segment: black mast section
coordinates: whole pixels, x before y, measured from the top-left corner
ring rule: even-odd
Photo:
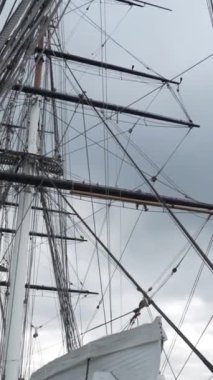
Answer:
[[[30,284],[26,284],[25,287],[31,289],[43,291],[63,292],[74,293],[78,294],[93,295],[100,295],[98,294],[100,293],[87,290],[80,290],[72,289],[68,288],[68,289],[54,287],[52,286],[40,285]]]
[[[178,85],[181,83],[176,81],[170,80],[160,76],[150,74],[133,69],[131,69],[116,65],[108,63],[79,56],[63,52],[55,51],[57,50],[46,49],[42,50],[41,48],[36,48],[36,52],[45,54],[49,57],[52,57],[62,59],[69,61],[76,62],[88,65],[102,68],[119,72],[124,73],[135,76],[142,77],[149,79],[160,81],[164,83],[169,83]]]
[[[100,295],[98,294],[100,293],[87,290],[80,290],[68,288],[59,288],[51,286],[42,285],[32,284],[25,284],[25,288],[27,289],[31,289],[41,291],[47,291],[60,292],[64,292],[80,294],[91,295]],[[0,281],[0,286],[6,287],[9,286],[9,282],[5,281]],[[5,269],[4,267],[3,269]]]
[[[81,242],[85,242],[88,241],[83,238],[84,237],[79,238],[68,236],[58,235],[60,234],[54,235],[49,235],[46,233],[37,232],[33,231],[30,231],[29,234],[31,236],[39,237],[44,238],[46,238],[50,237],[54,239],[59,239],[71,241]],[[10,234],[15,234],[17,230],[9,228],[4,228],[0,227],[0,234],[5,234],[3,233]]]
[[[107,187],[99,185],[83,183],[71,180],[67,180],[56,178],[50,178],[43,176],[36,176],[17,173],[13,173],[4,171],[0,171],[0,180],[14,183],[27,184],[38,187],[56,188],[63,190],[69,190],[72,195],[87,197],[92,197],[120,202],[133,203],[137,205],[144,205],[156,207],[164,207],[157,197],[150,193],[146,193],[113,187]],[[211,214],[213,213],[213,204],[204,203],[182,199],[166,196],[161,196],[161,200],[169,207],[174,209]]]
[[[172,11],[172,9],[168,8],[152,3],[147,2],[142,0],[114,0],[121,3],[127,4],[131,6],[135,6],[144,7],[146,5],[160,9],[168,11]]]
[[[88,106],[96,108],[109,110],[113,111],[117,113],[122,113],[151,119],[160,121],[164,121],[169,123],[181,125],[191,127],[189,128],[195,127],[199,128],[199,125],[195,124],[190,120],[186,120],[186,121],[178,119],[160,115],[157,114],[130,108],[110,103],[100,102],[102,101],[94,100],[89,98],[83,94],[78,95],[80,96],[75,96],[55,91],[52,91],[40,88],[33,87],[16,84],[13,88],[13,90],[22,92],[28,94],[35,94],[40,95],[44,97],[51,98],[78,104],[82,104]]]

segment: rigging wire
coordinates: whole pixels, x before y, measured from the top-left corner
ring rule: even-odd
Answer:
[[[197,347],[200,341],[204,335],[206,331],[213,319],[213,314],[208,321],[202,332],[197,340],[195,344],[195,347]],[[186,365],[190,359],[193,353],[193,351],[191,351],[178,373],[176,378],[178,379],[181,374],[183,371]]]
[[[163,284],[164,286],[164,281],[166,281],[165,284],[177,271],[173,269],[175,269],[180,266],[188,254],[191,248],[192,247],[190,243],[186,243],[182,249],[176,254],[174,258],[171,262],[162,272],[157,278],[152,285],[152,286],[149,287],[148,292],[152,291],[154,290],[156,286],[166,274],[169,270],[171,272],[167,274],[166,280],[163,280]],[[201,233],[203,231],[210,219],[209,215],[204,221],[203,223],[197,232],[193,235],[193,240],[197,240]],[[158,290],[162,288],[162,282],[157,289],[156,289],[154,294],[155,294],[159,291]],[[176,260],[179,259],[178,264],[175,264]],[[175,267],[172,266],[176,265],[175,266]]]
[[[138,144],[133,141],[130,141],[130,145],[135,149],[143,159],[149,163],[151,167],[157,171],[157,175],[153,175],[149,174],[144,171],[145,174],[149,176],[153,183],[156,179],[162,184],[169,187],[174,190],[175,190],[182,195],[187,198],[191,198],[184,192],[184,190],[179,187],[175,182],[175,181],[168,176],[163,170],[166,165],[167,160],[163,166],[163,169],[162,169],[150,158],[148,154],[146,154]],[[171,157],[167,158],[169,163],[170,158],[172,158],[173,154],[177,151],[184,141],[188,134],[187,132],[186,135],[181,139],[179,144],[174,148],[175,152],[171,152]],[[116,138],[123,135],[127,141],[127,137],[123,134],[121,130],[115,122],[114,125],[119,132],[119,133],[116,134]],[[163,178],[169,183],[167,185],[165,182],[161,181],[157,178],[155,177],[160,173]],[[144,182],[143,183],[140,187],[143,186]],[[127,163],[127,161],[124,162]]]
[[[132,311],[125,313],[117,317],[114,317],[114,318],[110,320],[95,326],[91,328],[86,329],[85,331],[80,334],[84,336],[83,337],[88,333],[97,329],[101,327],[104,327],[106,323],[107,324],[111,324],[113,322],[130,315],[135,312],[134,311],[133,309]]]
[[[104,41],[102,42],[101,47],[106,47],[107,42],[110,40],[113,35],[121,25],[126,18],[130,12],[132,8],[130,7],[124,14],[120,19],[110,34],[106,34],[108,35],[106,36]],[[91,54],[93,57],[97,56],[98,53],[100,49],[100,47],[99,47]]]
[[[103,42],[106,37],[107,24],[106,11],[106,0],[102,4],[102,0],[100,0],[100,16],[101,38],[100,40],[101,44],[101,59],[102,63],[107,61],[107,46]],[[108,133],[105,128],[103,132],[104,136],[104,151],[103,149],[104,157],[104,182],[106,187],[109,186],[110,180],[109,164],[108,141]],[[108,71],[103,66],[101,69],[102,76],[101,74],[102,80],[102,98],[103,102],[108,102]],[[110,222],[111,215],[110,206],[110,202],[106,200],[105,202],[106,210],[106,223],[107,245],[110,249],[111,240],[110,233],[111,235]],[[113,317],[112,312],[112,289],[110,281],[109,290],[109,309],[110,321]],[[110,279],[111,273],[111,264],[109,256],[107,261],[108,271],[108,279]],[[108,112],[106,109],[103,113],[103,117],[107,117]],[[110,330],[111,334],[113,333],[112,324],[111,322],[110,326]]]
[[[96,315],[97,311],[102,303],[112,280],[117,270],[120,269],[118,265],[114,267],[114,269],[104,290],[103,295],[99,301],[97,310],[95,311],[87,326],[87,330],[88,329]],[[129,236],[123,249],[118,259],[118,261],[120,264],[124,255],[128,245],[133,235],[139,221],[141,217],[142,213],[142,211],[141,211],[138,216]]]
[[[173,80],[185,74],[193,69],[210,58],[212,58],[213,57],[213,53],[211,53],[211,54],[204,58],[200,60],[191,66],[186,69],[175,76],[170,79]],[[152,72],[162,77],[163,78],[160,74],[151,69],[148,65],[143,62],[138,58],[134,56],[131,52],[126,49],[120,44],[115,40],[109,36],[110,39],[120,47],[134,58],[146,68],[149,70],[154,71]],[[83,14],[88,20],[88,22],[96,28],[100,29],[99,25],[94,22],[94,21],[84,14]],[[155,91],[161,87],[164,87],[161,85],[157,89],[153,90]],[[206,1],[211,1],[212,3],[212,0],[208,0]]]
[[[180,147],[181,143],[180,141],[180,146],[179,144],[173,153],[171,153],[171,157],[169,157],[164,166],[165,166],[176,151],[179,147]],[[188,196],[182,191],[184,190],[180,190],[180,194],[181,192],[184,196]],[[66,62],[67,68],[68,66],[69,72],[70,70],[73,76],[74,74],[72,72]],[[174,186],[177,191],[177,186],[174,182],[173,180],[173,184],[175,184],[175,186]],[[151,177],[156,179],[156,176],[152,177],[154,176]],[[163,170],[157,169],[161,172]],[[161,91],[162,87],[162,85],[160,88]],[[94,127],[92,126],[90,129],[91,129]],[[167,179],[169,178],[167,175]],[[188,130],[191,131],[191,130],[192,129]],[[140,149],[139,147],[138,149]],[[184,138],[183,139],[184,141]],[[165,175],[164,176],[165,178]],[[171,183],[171,180],[170,181]]]
[[[181,106],[182,107],[183,107],[184,112],[188,115],[182,103],[181,103],[180,99],[176,98],[178,99],[176,99],[177,101]],[[165,85],[165,83],[160,86],[155,89],[160,91]],[[152,90],[151,92],[147,94],[143,97],[145,97],[152,93]],[[135,103],[135,102],[134,102],[130,104],[125,108],[127,108],[131,105]],[[143,98],[139,98],[136,102],[138,102],[140,100],[144,98],[142,97]],[[58,38],[59,47],[60,46],[60,42]],[[101,34],[103,30],[103,29],[102,27],[101,30]],[[66,62],[66,64],[69,69],[69,66],[67,64]],[[191,122],[190,118],[189,119]],[[106,35],[106,32],[105,33]],[[62,52],[62,49],[61,50]],[[77,94],[77,91],[76,92]]]
[[[115,141],[123,152],[125,152],[126,155],[130,162],[132,163],[136,170],[146,183],[150,189],[168,213],[171,218],[175,223],[180,230],[185,236],[187,240],[191,241],[192,244],[195,250],[200,257],[201,259],[205,261],[205,263],[212,273],[213,271],[213,264],[205,254],[199,245],[195,242],[190,234],[181,222],[169,207],[164,200],[163,200],[158,192],[152,184],[148,178],[140,168],[131,155],[127,152],[122,144],[115,134],[109,126],[100,112],[93,106],[94,111],[97,113],[102,121],[106,128],[113,137]],[[76,77],[75,77],[73,73],[72,74],[72,75],[82,92],[83,93],[84,93],[82,88]],[[85,96],[87,99],[88,104],[92,106],[89,99],[85,93]]]
[[[89,179],[89,183],[91,183],[91,174],[89,162],[89,155],[87,143],[87,137],[85,120],[84,111],[84,107],[82,104],[83,112],[83,118],[84,130],[85,142],[86,150],[87,162]],[[98,244],[96,240],[96,251],[98,267],[99,278],[100,284],[101,293],[103,296],[103,286],[101,270],[100,262]],[[96,226],[96,222],[94,214],[94,206],[93,199],[91,199],[92,211],[93,219],[93,223],[95,234],[97,234]],[[103,306],[104,318],[106,322],[106,311],[105,302],[103,302]],[[106,325],[106,334],[108,334],[107,327]]]
[[[28,307],[28,317],[27,319],[29,327],[30,325],[30,330],[29,334],[30,338],[28,344],[28,349],[26,346],[26,342],[25,345],[26,356],[25,359],[25,374],[23,375],[27,376],[27,371],[29,377],[31,370],[31,360],[33,347],[32,344],[32,328],[33,318],[35,307],[35,290],[31,290],[29,294],[30,297],[31,295],[31,303]],[[36,246],[33,236],[31,239],[32,243],[31,248],[31,251],[34,247],[34,253],[36,249],[36,255],[34,254],[33,256],[33,251],[31,252],[32,262],[32,268],[30,268],[27,282],[29,283],[32,281],[33,283],[37,283],[39,269],[39,265],[41,256],[41,244],[39,247],[39,252],[37,249],[37,244]],[[33,218],[33,225],[37,224],[38,220],[36,213],[34,213]],[[37,260],[37,267],[36,264],[36,258]],[[38,202],[38,198],[36,201]]]
[[[67,3],[64,7],[59,17],[55,26],[56,29],[58,25],[66,12],[67,8],[69,5],[71,1],[72,0],[67,0]],[[60,5],[59,2],[57,5],[56,3],[54,9],[52,12],[49,16],[49,19],[51,19],[57,11]],[[7,96],[7,92],[10,88],[11,87],[12,89],[11,80],[13,79],[14,82],[14,78],[11,79],[10,77],[10,85],[9,87],[7,86],[2,103],[2,105]],[[39,54],[36,60],[36,62],[34,62],[34,64],[33,68],[35,69],[36,66],[41,58],[42,54],[43,53]],[[28,71],[28,74],[25,79],[25,84],[29,78],[32,77],[33,73],[33,71]],[[40,38],[42,34],[43,31],[43,34],[46,26],[46,24],[44,24],[42,29],[40,31]],[[33,44],[31,42],[31,50],[32,48]],[[20,90],[17,92],[20,93],[21,91],[21,87]],[[38,23],[40,19],[38,19],[37,22]],[[35,28],[35,25],[33,25],[33,28]],[[25,60],[26,58],[26,54],[24,58]],[[43,10],[44,13],[45,9],[45,7]],[[1,109],[3,109],[2,106],[1,104]],[[45,5],[48,7],[49,7],[49,5]],[[16,71],[16,76],[18,75]],[[22,3],[22,7],[23,9],[23,5]],[[23,66],[23,61],[22,64]],[[24,85],[23,83],[22,86]],[[16,10],[17,12],[17,9]],[[23,44],[23,41],[22,42]],[[22,75],[22,72],[21,73]]]
[[[194,352],[197,356],[210,371],[213,372],[213,366],[202,354],[188,339],[177,327],[170,319],[153,300],[147,293],[137,282],[131,275],[109,250],[101,240],[97,237],[93,231],[70,203],[59,189],[57,189],[58,191],[64,199],[64,200],[67,204],[72,210],[87,229],[93,237],[97,240],[100,245],[111,258],[114,262],[122,270],[125,275],[132,283],[136,288],[143,296],[146,303],[152,305],[154,308],[167,322],[178,334],[182,339]],[[54,182],[53,185],[54,187]]]
[[[179,227],[183,227],[179,221],[178,222]],[[158,193],[152,189],[154,192],[157,197],[158,195]],[[192,240],[193,245],[196,247],[197,247],[194,241]],[[184,235],[188,236],[186,237],[190,237],[190,235],[188,233]],[[147,183],[150,185],[148,180],[145,179],[147,178],[143,178],[147,181]],[[142,172],[141,172],[139,168],[138,168],[142,175],[144,177]],[[170,214],[171,216],[173,215],[173,218],[174,216],[171,212]],[[122,149],[122,146],[123,145],[119,144],[121,147]],[[131,159],[131,155],[130,158],[129,156],[127,156]],[[173,219],[176,220],[176,217]],[[107,127],[106,123],[105,121],[105,124]],[[168,212],[171,210],[167,210]],[[120,142],[118,141],[117,141],[118,143]],[[199,248],[198,251],[200,251]],[[201,250],[200,254],[202,252]],[[152,188],[151,185],[150,187]],[[206,257],[205,260],[206,262]],[[184,229],[183,230],[184,232]]]
[[[105,33],[107,37],[108,38],[119,47],[124,51],[138,62],[148,70],[153,72],[155,74],[163,78],[163,76],[153,69],[148,65],[132,53],[130,51],[117,41],[111,36],[109,34]],[[84,19],[91,25],[96,29],[100,31],[100,26],[92,19],[88,16],[87,16],[85,12],[80,11],[81,14]]]
[[[152,181],[155,182],[158,178],[159,174],[164,170],[166,166],[174,155],[178,150],[188,136],[191,131],[191,129],[190,128],[178,143],[174,149],[170,154],[164,163],[159,169],[157,173],[152,177]]]
[[[23,342],[27,341],[26,340],[27,334],[27,328],[26,330],[28,320],[29,304],[29,298],[30,290],[28,287],[25,291],[25,296],[24,307],[25,305],[24,314],[23,333]],[[30,282],[33,270],[34,254],[34,239],[33,237],[29,240],[31,240],[30,253],[28,263],[27,283],[30,284]],[[24,357],[25,345],[24,343],[21,349],[21,374],[23,373]],[[32,223],[32,230],[34,230],[35,226],[36,216],[35,211],[34,213]],[[38,203],[37,202],[37,195],[38,195],[35,191],[35,199],[34,204]],[[29,352],[30,350],[30,341],[29,343]]]
[[[186,194],[180,187],[157,166],[157,164],[152,161],[148,155],[143,152],[141,148],[132,141],[131,140],[130,144],[136,146],[137,150],[140,154],[142,156],[150,163],[152,167],[157,169],[157,175],[160,173],[171,185],[157,178],[159,183],[163,184],[166,187],[170,189],[175,190],[180,194],[187,198],[188,199],[195,200],[195,199]],[[88,139],[93,142],[87,145],[89,146],[87,147],[91,147],[95,145],[99,146],[102,150],[103,149],[105,148],[101,145],[100,145],[104,140],[102,139],[98,141],[94,141],[93,139],[89,138]],[[127,165],[131,165],[130,164],[126,159],[125,161],[125,154],[124,154],[122,159],[113,152],[109,150],[107,151],[113,156],[117,158]],[[131,133],[131,128],[127,131],[120,131],[116,134],[117,138],[119,136],[125,135],[127,133]],[[79,152],[79,151],[84,149],[83,145],[82,147],[76,149],[71,151],[73,154]],[[154,176],[148,173],[145,173],[152,179],[156,177],[156,175]],[[134,190],[143,186],[144,182],[143,183],[143,184],[137,186]],[[179,148],[183,141],[178,146],[176,150]],[[108,140],[112,138],[113,137],[108,136]],[[136,125],[138,121],[136,121],[134,125]],[[129,143],[127,140],[127,145],[128,147]],[[171,153],[172,157],[174,153]],[[78,130],[74,128],[74,130],[76,130],[77,131]],[[186,136],[182,139],[184,140]],[[69,152],[66,154],[69,155]],[[78,137],[77,135],[76,138]]]
[[[68,66],[66,62],[65,63],[69,71],[75,79],[76,81],[76,79],[72,71],[69,66]],[[184,196],[188,196],[183,192],[184,191],[180,189],[179,192],[183,194]],[[173,183],[176,190],[179,187],[175,184],[174,180]],[[164,177],[166,176],[168,181],[168,178],[171,183],[171,181],[168,176],[167,177],[164,173]],[[97,115],[101,114],[96,110]],[[101,124],[102,119],[101,121],[97,124],[98,126],[100,122]],[[58,39],[58,41],[60,47],[60,42]],[[93,127],[93,126],[89,129],[91,130]],[[105,121],[107,120],[105,117]],[[156,170],[160,170],[159,168]],[[178,145],[177,150],[179,147]],[[157,167],[156,163],[155,166]],[[162,88],[162,86],[159,87]],[[138,149],[140,149],[139,146]],[[146,156],[148,157],[147,154]],[[151,163],[150,159],[149,160]],[[153,175],[152,177],[154,178]],[[116,125],[117,127],[117,124]]]
[[[86,273],[85,274],[81,289],[83,289],[83,287],[88,276],[91,265],[93,260],[96,253],[96,248],[95,248],[91,256]],[[87,328],[85,329],[88,329],[95,316],[97,312],[100,308],[101,303],[97,303],[99,304],[96,307],[96,309],[87,325]],[[99,236],[100,236],[103,230],[104,225],[106,220],[106,214],[105,216],[100,229]],[[89,241],[90,239],[92,243],[94,244],[94,243],[90,238],[90,235],[87,235]],[[103,295],[103,299],[105,296],[105,292]],[[95,245],[96,245],[96,239],[95,241]],[[105,209],[105,206],[102,208]],[[78,301],[77,299],[76,306]],[[80,297],[79,295],[78,299]],[[100,250],[101,246],[99,249]]]
[[[209,12],[210,17],[212,25],[213,27],[213,0],[205,0],[207,1],[207,5]]]
[[[183,75],[194,68],[208,59],[213,56],[213,54],[210,54],[210,55],[201,60],[196,63],[180,73],[171,79],[173,80],[182,75]],[[140,60],[132,54],[120,44],[115,40],[109,36],[110,39],[119,46],[123,49],[129,54],[131,55],[145,67],[149,70],[154,71],[152,72],[158,75],[161,75],[150,68],[150,67],[145,64]],[[94,21],[84,14],[83,14],[92,25],[99,29],[100,29],[99,25],[94,22]],[[126,107],[128,107],[136,103],[144,98],[145,97],[140,97],[140,98],[133,102]],[[164,87],[164,84],[163,84],[146,95],[147,96],[153,92],[154,92],[163,87]],[[183,103],[181,106],[183,107]],[[178,102],[179,104],[179,99]]]
[[[87,6],[87,10],[89,9],[91,5],[94,1],[95,0],[90,0],[81,5],[80,6],[76,6],[75,8],[68,10],[65,14],[65,16],[80,9],[85,7],[86,6]],[[70,9],[70,6],[69,7]]]
[[[184,321],[189,308],[196,289],[200,278],[204,268],[204,262],[202,262],[199,268],[189,295],[183,312],[179,323],[177,328],[181,328]],[[167,354],[167,357],[170,358],[176,342],[177,338],[177,334],[175,334],[172,342],[171,343],[169,350]],[[212,235],[209,243],[207,249],[207,255],[209,255],[213,242],[213,235]],[[166,359],[163,365],[162,370],[165,371],[167,363]]]
[[[171,80],[173,80],[179,77],[184,75],[201,64],[205,62],[211,58],[213,57],[213,53],[210,54],[202,59],[198,61],[192,65],[187,68],[183,71],[174,76]]]
[[[6,3],[6,0],[1,0],[0,3],[0,14],[1,14]]]
[[[190,117],[188,111],[187,113],[186,107],[185,107],[181,98],[176,95],[179,94],[179,85],[177,89],[177,94],[169,83],[167,83],[167,87],[177,103],[180,107],[185,115],[189,121],[192,121]],[[182,79],[181,80],[182,82]]]

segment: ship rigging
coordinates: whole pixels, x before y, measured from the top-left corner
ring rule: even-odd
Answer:
[[[210,236],[208,249],[203,248],[199,238],[206,226],[211,223],[213,203],[197,201],[178,186],[166,173],[167,166],[191,134],[200,127],[199,123],[193,122],[180,96],[182,77],[166,78],[130,54],[134,62],[131,67],[114,63],[108,59],[106,46],[108,41],[115,42],[111,34],[107,32],[107,1],[100,1],[100,58],[81,56],[66,48],[63,28],[69,28],[68,16],[80,15],[79,22],[91,25],[97,29],[97,24],[87,13],[98,5],[92,0],[78,6],[72,1],[40,0],[36,2],[22,0],[13,2],[0,1],[0,12],[6,19],[0,34],[0,71],[1,141],[0,145],[1,217],[0,307],[1,311],[1,378],[7,380],[28,379],[32,371],[29,357],[33,356],[34,342],[38,342],[44,325],[33,321],[37,303],[36,292],[50,292],[56,294],[58,303],[50,306],[50,311],[57,310],[55,319],[61,326],[64,350],[71,353],[81,347],[84,333],[95,331],[91,323],[101,309],[104,322],[95,321],[98,328],[104,328],[106,335],[114,332],[115,322],[127,317],[124,329],[133,328],[147,309],[150,317],[156,311],[204,365],[209,373],[213,371],[211,362],[197,346],[181,328],[189,306],[187,305],[179,323],[175,323],[167,311],[154,297],[180,270],[192,251],[193,259],[199,269],[192,286],[192,296],[204,268],[208,275],[212,274],[213,264],[209,253],[213,242]],[[131,261],[123,262],[123,256],[127,248],[131,252],[137,249],[131,239],[142,216],[160,213],[159,224],[167,229],[174,237],[180,252],[167,262],[167,267],[158,281],[159,287],[155,293],[153,285],[147,289],[134,273]],[[159,166],[141,149],[140,144],[144,139],[149,146],[150,130],[169,128],[178,138],[172,150],[167,148]],[[148,110],[161,92],[166,90],[181,110],[181,117],[159,112]],[[135,0],[113,0],[118,8],[125,7],[142,12],[148,8],[170,14],[169,8],[150,2]],[[119,317],[117,301],[120,293],[128,294],[130,288],[135,307],[130,308],[121,304]],[[137,99],[124,101],[124,93],[128,95],[129,86],[122,91],[123,82],[128,85],[135,84],[139,90]],[[172,375],[177,379],[170,362],[171,347],[162,366],[162,374],[168,364]],[[130,236],[118,247],[117,234]],[[158,239],[158,229],[151,228],[150,240]],[[191,227],[195,220],[204,222],[195,232]],[[97,300],[88,302],[83,315],[82,307],[85,297]],[[151,95],[151,101],[142,108],[141,103]],[[118,91],[114,81],[120,80],[122,90]],[[201,338],[212,321],[210,317],[202,333]],[[135,69],[135,62],[143,65],[143,70]],[[143,93],[141,86],[155,87]],[[41,256],[46,262],[40,271]],[[139,258],[140,248],[134,258],[134,264]],[[89,358],[87,360],[87,379],[89,375]],[[97,84],[93,80],[84,77],[97,77]],[[189,219],[189,227],[185,225],[185,217]],[[142,220],[141,227],[146,230],[146,225]],[[42,307],[38,304],[38,311],[42,313]],[[139,232],[136,239],[141,244]],[[107,379],[113,378],[109,371]],[[154,251],[159,251],[156,243]]]

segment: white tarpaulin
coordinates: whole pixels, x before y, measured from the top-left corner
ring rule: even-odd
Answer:
[[[92,380],[114,380],[114,379],[113,375],[108,372],[95,372],[94,376],[93,376]]]
[[[164,336],[161,326],[161,319],[157,317],[153,323],[143,325],[134,329],[111,335],[90,343],[77,350],[76,350],[57,359],[40,369],[32,375],[31,380],[45,380],[49,379],[54,380],[92,380],[97,378],[98,374],[103,377],[105,372],[105,378],[109,379],[130,380],[128,379],[141,380],[158,380],[162,340]]]

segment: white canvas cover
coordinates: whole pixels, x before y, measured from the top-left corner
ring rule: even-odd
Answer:
[[[134,329],[111,335],[90,343],[49,363],[37,371],[31,376],[31,380],[93,380],[98,378],[109,379],[130,380],[128,379],[141,380],[158,380],[162,341],[165,337],[162,330],[160,318],[158,316],[153,323],[143,325]]]
[[[113,375],[108,372],[95,372],[93,377],[92,380],[114,380],[114,379]]]

